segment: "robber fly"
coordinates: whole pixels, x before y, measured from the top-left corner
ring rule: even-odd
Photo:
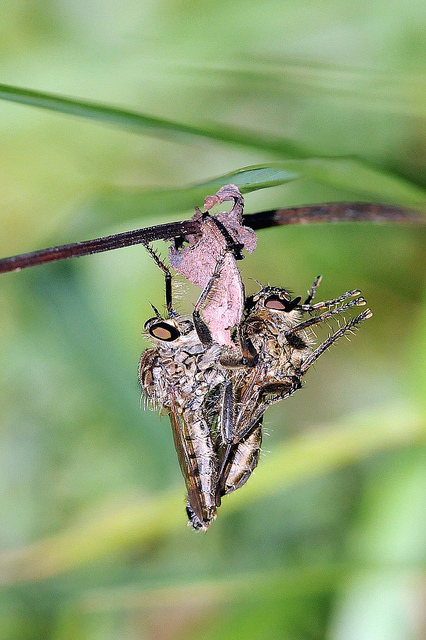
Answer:
[[[201,318],[200,310],[219,274],[223,260],[219,260],[213,275],[197,301],[192,316],[180,316],[172,307],[171,273],[149,246],[147,247],[155,261],[165,274],[166,282],[166,305],[167,315],[164,319],[154,307],[155,315],[145,323],[145,331],[155,346],[142,354],[139,366],[139,380],[145,397],[152,408],[160,407],[169,414],[176,449],[187,489],[187,512],[190,524],[195,529],[206,529],[215,517],[220,501],[217,490],[219,463],[217,429],[224,431],[222,424],[230,418],[226,414],[227,401],[223,399],[229,395],[229,385],[226,379],[227,373],[218,363],[223,347],[212,340],[210,330]]]
[[[148,249],[166,277],[166,314],[164,318],[154,307],[155,316],[145,323],[146,333],[155,345],[142,354],[139,367],[139,380],[148,406],[161,408],[170,416],[176,449],[187,488],[187,510],[190,525],[195,529],[207,529],[214,518],[223,496],[243,486],[258,464],[262,438],[262,422],[265,411],[272,404],[290,396],[302,386],[303,376],[322,353],[341,337],[350,333],[372,313],[368,309],[342,325],[316,348],[312,327],[325,323],[356,306],[364,305],[365,301],[356,289],[330,301],[312,304],[320,278],[316,279],[302,305],[300,297],[293,298],[287,290],[268,286],[246,299],[240,274],[235,261],[241,259],[243,249],[252,252],[256,245],[256,234],[243,224],[250,221],[256,229],[278,224],[359,220],[422,224],[422,219],[414,212],[386,205],[351,203],[336,203],[263,212],[243,217],[244,199],[237,186],[229,184],[205,199],[203,212],[197,208],[193,220],[142,229],[0,259],[0,273],[16,270],[50,261],[90,254],[158,239],[174,239],[169,252],[169,264],[192,283],[204,287],[191,316],[179,315],[172,307],[171,273],[148,246]],[[208,212],[215,206],[228,201],[232,202],[232,210],[212,216]]]
[[[232,451],[227,451],[230,433],[234,434],[234,394],[229,366],[222,366],[221,360],[226,348],[213,340],[209,328],[200,315],[204,304],[221,273],[227,253],[221,255],[209,282],[202,292],[195,306],[192,316],[179,315],[172,307],[171,273],[148,245],[148,250],[165,275],[166,283],[166,306],[167,314],[164,319],[154,306],[155,316],[145,323],[146,335],[156,345],[142,354],[139,366],[139,379],[145,399],[151,408],[160,408],[169,415],[175,444],[181,469],[187,488],[187,512],[190,527],[206,530],[215,517],[223,495],[231,492],[244,484],[256,466],[260,455],[261,437],[261,418],[256,427],[233,444]],[[227,456],[227,485],[222,492],[218,492],[218,478],[225,452]],[[232,366],[245,367],[244,360]]]
[[[275,287],[264,287],[256,294],[246,299],[244,317],[239,327],[235,328],[234,337],[237,351],[230,349],[221,354],[220,364],[229,370],[228,376],[232,385],[233,403],[233,419],[228,422],[233,428],[223,436],[226,443],[218,476],[217,497],[231,492],[244,484],[258,462],[263,416],[268,406],[290,396],[301,388],[303,376],[316,360],[323,353],[342,336],[352,333],[359,324],[373,314],[367,309],[341,326],[315,349],[310,327],[324,323],[356,306],[367,304],[358,290],[349,291],[337,298],[323,302],[311,304],[322,277],[317,276],[303,304],[300,297],[292,298],[287,290]],[[243,450],[245,454],[244,466],[238,466]],[[305,314],[309,316],[306,320],[302,319]]]
[[[261,449],[263,415],[270,404],[290,396],[302,386],[302,377],[319,356],[341,337],[353,331],[356,326],[372,314],[368,309],[346,323],[315,349],[308,329],[365,302],[356,289],[332,300],[311,304],[320,281],[317,277],[303,305],[300,297],[292,299],[287,290],[266,286],[258,293],[246,299],[243,321],[233,330],[234,346],[230,348],[213,342],[208,326],[201,317],[202,308],[220,274],[223,258],[219,259],[212,277],[197,301],[192,317],[178,315],[171,305],[171,274],[152,250],[148,248],[166,277],[166,299],[167,317],[163,319],[155,308],[156,316],[145,323],[145,330],[156,346],[144,352],[140,361],[139,378],[143,391],[151,406],[164,408],[170,417],[175,443],[188,494],[187,511],[190,525],[195,529],[207,529],[215,517],[222,497],[243,486],[257,465]],[[303,321],[303,314],[311,315]]]

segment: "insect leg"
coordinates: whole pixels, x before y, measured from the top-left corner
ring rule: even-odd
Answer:
[[[311,354],[304,362],[300,369],[300,375],[303,375],[308,369],[319,357],[325,351],[341,337],[347,333],[349,333],[359,324],[366,319],[370,318],[372,315],[371,309],[367,309],[356,317],[352,319],[330,336],[318,347]]]
[[[245,245],[234,241],[229,232],[226,228],[224,224],[215,217],[207,213],[203,213],[203,217],[209,217],[214,223],[222,235],[226,242],[227,251],[229,251],[233,253],[235,260],[240,260],[245,259],[241,252]]]
[[[231,381],[227,381],[224,387],[220,420],[220,424],[223,441],[227,443],[231,440],[233,432],[235,416],[234,413],[235,408],[234,406],[233,385]]]
[[[268,397],[261,401],[249,420],[242,424],[239,430],[237,422],[232,437],[226,447],[219,470],[217,489],[217,501],[220,502],[220,497],[241,487],[247,480],[256,466],[259,458],[263,415],[268,407],[272,404],[288,397],[294,393],[301,385],[299,378],[290,379],[288,384],[283,383],[275,385],[274,390],[265,388]]]
[[[343,294],[337,298],[329,300],[324,302],[320,302],[313,305],[308,304],[300,305],[299,309],[306,312],[312,312],[317,310],[322,309],[328,308],[341,302],[348,298],[360,295],[361,292],[358,290],[352,290]]]
[[[246,438],[266,411],[269,406],[292,395],[297,390],[301,387],[301,382],[299,377],[293,376],[289,376],[287,381],[283,381],[274,385],[266,385],[261,391],[261,395],[265,397],[259,403],[256,410],[252,414],[249,420],[239,426],[237,418],[236,425],[236,429],[233,436],[233,443],[234,445]]]
[[[199,297],[193,311],[193,319],[195,328],[199,338],[203,345],[208,346],[212,343],[212,338],[210,330],[205,322],[202,320],[200,312],[202,306],[208,297],[219,277],[220,273],[227,251],[226,251],[220,255],[217,261],[212,275]]]
[[[152,257],[159,268],[163,271],[165,278],[165,287],[166,307],[169,318],[177,314],[173,309],[172,304],[172,276],[170,270],[166,266],[161,260],[157,254],[148,243],[144,244],[145,247]]]
[[[229,185],[219,190],[216,195],[205,200],[205,211],[201,213],[204,219],[209,217],[218,229],[225,241],[227,250],[233,253],[235,260],[242,260],[244,257],[241,252],[245,245],[234,240],[226,226],[215,216],[209,215],[209,211],[214,205],[227,201],[233,202],[232,208],[229,214],[230,218],[236,218],[241,220],[244,207],[244,200],[239,190],[232,185]]]
[[[258,353],[249,337],[239,328],[237,334],[239,342],[239,349],[234,353],[225,353],[220,356],[220,362],[221,366],[227,369],[237,369],[241,367],[247,366],[251,368],[255,367],[258,361],[259,354]]]
[[[322,276],[317,276],[313,283],[311,288],[308,293],[308,296],[304,302],[303,305],[310,305],[311,301],[314,299],[316,292],[317,287],[319,286],[322,280]]]
[[[253,406],[250,407],[249,417],[245,414],[246,402],[240,398],[241,410],[236,416],[235,421],[235,425],[229,442],[231,446],[234,446],[246,438],[256,426],[268,407],[272,404],[288,397],[301,387],[300,377],[294,376],[288,376],[275,383],[265,385],[257,391],[257,397]]]
[[[334,315],[337,315],[345,311],[354,306],[363,306],[367,303],[363,297],[359,297],[340,307],[335,309],[329,310],[318,316],[309,318],[309,319],[285,331],[286,336],[291,334],[305,329],[309,327],[323,322]]]

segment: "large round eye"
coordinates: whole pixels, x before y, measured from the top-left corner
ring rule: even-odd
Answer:
[[[160,321],[148,328],[148,332],[155,338],[164,341],[168,342],[173,341],[180,337],[180,333],[178,329],[172,325],[164,321]]]
[[[277,295],[272,295],[265,299],[264,306],[269,309],[288,312],[292,311],[300,302],[301,298],[299,296],[293,300],[284,300]]]
[[[277,310],[282,311],[286,311],[288,307],[288,301],[284,301],[281,299],[276,295],[272,295],[267,298],[264,303],[264,306],[269,309]]]

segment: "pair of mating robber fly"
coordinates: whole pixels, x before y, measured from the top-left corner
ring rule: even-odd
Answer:
[[[292,298],[287,289],[265,286],[256,294],[246,298],[241,321],[231,329],[231,344],[220,344],[212,338],[211,326],[203,319],[203,309],[215,295],[229,249],[218,257],[214,271],[199,297],[191,317],[177,314],[172,305],[171,273],[151,249],[147,247],[157,264],[166,276],[166,317],[162,317],[154,306],[155,316],[146,322],[145,331],[155,346],[142,353],[139,368],[139,378],[145,399],[152,408],[161,407],[170,417],[175,445],[188,494],[186,508],[190,525],[196,530],[206,530],[214,519],[222,497],[243,486],[257,465],[260,454],[263,416],[268,406],[291,395],[302,386],[302,377],[320,355],[342,336],[352,332],[357,325],[372,315],[368,309],[347,322],[315,349],[311,327],[325,322],[355,306],[366,305],[358,290],[353,290],[326,302],[312,303],[321,278],[317,276],[303,304],[300,297]]]

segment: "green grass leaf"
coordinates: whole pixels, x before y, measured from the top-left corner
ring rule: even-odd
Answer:
[[[229,126],[210,124],[197,126],[159,118],[121,108],[29,89],[0,84],[0,99],[45,109],[78,117],[93,120],[100,123],[109,124],[132,130],[133,132],[162,138],[191,137],[200,137],[247,147],[252,147],[297,157],[305,157],[311,155],[308,150],[288,139],[264,135]]]
[[[217,187],[232,181],[244,188],[245,192],[282,183],[288,179],[290,173],[294,178],[302,176],[325,185],[347,190],[364,198],[373,198],[388,202],[396,202],[409,205],[425,203],[426,197],[424,191],[395,175],[370,166],[366,163],[354,158],[344,158],[311,157],[313,153],[290,141],[276,136],[261,135],[257,133],[222,125],[211,125],[196,126],[154,117],[124,109],[32,90],[0,84],[0,99],[20,103],[126,128],[138,133],[160,137],[180,136],[205,138],[237,145],[241,145],[278,153],[282,156],[292,156],[296,159],[280,163],[246,168],[225,175],[226,183],[220,178],[208,181],[197,187]]]

